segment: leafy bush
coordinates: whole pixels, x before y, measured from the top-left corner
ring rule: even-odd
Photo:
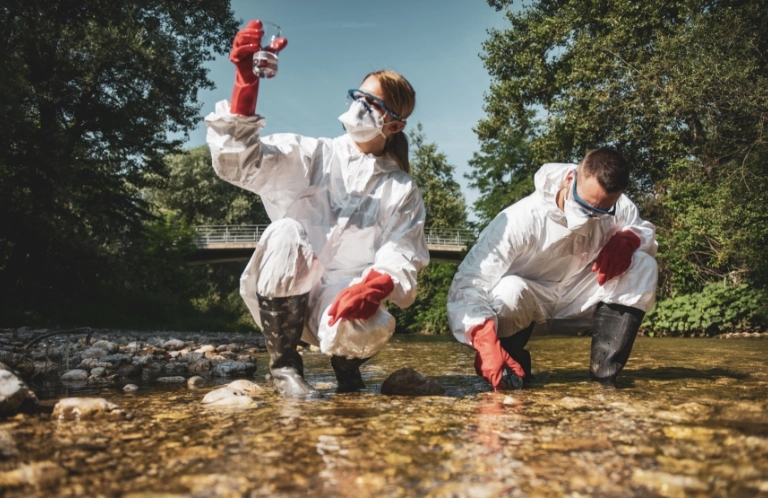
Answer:
[[[764,328],[768,325],[768,294],[765,290],[752,287],[747,284],[733,285],[726,285],[719,283],[710,283],[701,292],[683,295],[673,298],[666,299],[656,304],[655,308],[647,314],[641,331],[650,336],[673,336],[712,335],[729,332],[744,332]]]

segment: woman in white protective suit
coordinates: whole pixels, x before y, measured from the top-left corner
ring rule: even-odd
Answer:
[[[457,339],[477,350],[475,370],[498,390],[518,383],[519,379],[505,374],[509,370],[526,381],[531,378],[531,357],[525,347],[536,323],[585,323],[593,332],[591,350],[590,377],[604,384],[612,384],[628,359],[643,316],[654,304],[657,280],[655,226],[640,218],[636,205],[623,193],[629,182],[629,168],[625,159],[613,149],[603,148],[590,151],[579,164],[550,163],[543,165],[535,175],[535,192],[504,210],[489,224],[460,266],[449,291],[447,307],[450,326]]]
[[[266,119],[254,113],[259,81],[253,72],[251,59],[261,42],[261,22],[252,20],[235,38],[230,58],[238,67],[231,105],[221,101],[206,119],[214,169],[222,179],[260,195],[272,222],[263,234],[241,278],[240,293],[265,336],[276,392],[290,397],[321,397],[304,379],[302,358],[295,349],[301,339],[330,354],[340,393],[365,388],[359,367],[384,346],[394,331],[395,320],[381,304],[384,299],[405,308],[415,300],[417,272],[428,264],[429,256],[423,232],[425,208],[414,181],[409,175],[407,140],[402,130],[415,105],[415,92],[405,78],[389,70],[367,74],[359,89],[348,91],[353,103],[339,118],[348,133],[334,139],[306,137],[292,134],[259,135]],[[283,49],[284,40],[275,49]]]

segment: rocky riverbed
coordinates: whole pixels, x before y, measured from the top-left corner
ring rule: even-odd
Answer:
[[[288,400],[275,395],[266,376],[268,358],[257,335],[160,333],[96,331],[51,337],[23,349],[44,331],[0,332],[4,358],[26,357],[13,368],[37,396],[37,411],[0,417],[0,495],[15,498],[62,496],[117,496],[134,498],[343,496],[362,497],[592,496],[737,497],[768,496],[768,342],[754,337],[732,340],[639,338],[617,389],[606,389],[588,381],[589,337],[534,337],[530,344],[536,380],[530,389],[494,394],[474,373],[472,351],[448,337],[397,336],[361,370],[368,388],[359,393],[334,393],[335,380],[327,356],[308,348],[303,351],[307,380],[326,395],[321,401]],[[101,340],[118,346],[99,345],[109,356],[123,354],[139,363],[149,354],[153,367],[124,378],[117,373],[122,366],[83,365],[82,352],[95,347]],[[382,393],[394,371],[410,382],[432,381],[445,388],[422,397]],[[221,361],[238,361],[238,355],[250,356],[255,372],[238,378],[210,375]],[[209,373],[189,372],[189,362],[199,353],[211,362]],[[70,370],[88,370],[86,380],[68,381],[60,378]],[[51,354],[53,347],[65,348],[58,358]],[[194,353],[207,345],[220,350]]]

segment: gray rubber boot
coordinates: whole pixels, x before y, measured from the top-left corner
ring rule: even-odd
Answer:
[[[297,346],[302,336],[307,308],[308,294],[298,296],[271,298],[257,295],[263,331],[270,358],[270,368],[276,393],[290,397],[305,398],[321,398],[322,395],[306,382],[303,376],[303,361],[301,356],[297,351]]]
[[[530,352],[524,348],[532,335],[535,322],[531,322],[529,326],[509,337],[501,338],[499,340],[502,347],[515,361],[519,363],[526,376],[522,379],[523,385],[529,385],[534,379],[531,370],[532,365]]]
[[[618,375],[624,367],[629,358],[636,336],[645,314],[641,309],[615,304],[607,304],[602,302],[597,305],[593,318],[593,332],[591,346],[590,373],[591,379],[607,386],[613,386]]]
[[[348,392],[355,392],[364,389],[366,386],[363,380],[359,369],[361,365],[371,358],[358,358],[348,359],[342,356],[333,355],[331,358],[331,364],[334,370],[338,383],[337,392],[341,393]]]

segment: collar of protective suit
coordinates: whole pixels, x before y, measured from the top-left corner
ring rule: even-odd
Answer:
[[[564,215],[557,205],[556,200],[557,193],[568,172],[577,169],[577,165],[570,163],[546,163],[537,171],[534,177],[534,182],[536,193],[545,201],[546,205],[554,209],[564,217]]]
[[[362,193],[366,188],[371,178],[377,175],[400,171],[396,161],[390,154],[386,153],[381,156],[363,153],[349,136],[346,134],[337,138],[343,146],[340,150],[340,155],[347,155],[346,160],[342,157],[340,163],[342,171],[342,177],[346,191],[350,193]]]

